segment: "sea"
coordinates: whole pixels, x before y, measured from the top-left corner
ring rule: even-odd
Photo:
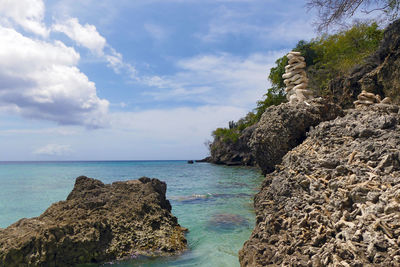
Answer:
[[[230,267],[239,266],[238,252],[250,235],[255,223],[255,216],[253,208],[253,197],[258,191],[263,178],[261,174],[257,169],[245,167],[231,167],[202,163],[189,164],[185,161],[69,161],[67,162],[0,162],[0,228],[5,228],[20,219],[38,216],[43,212],[53,203],[65,199],[74,186],[75,178],[82,175],[98,179],[105,183],[135,179],[145,176],[152,178],[157,178],[167,183],[167,197],[170,201],[172,206],[172,212],[178,219],[180,226],[190,229],[186,235],[188,242],[189,249],[180,256],[151,258],[145,257],[123,262],[116,262],[100,265],[104,266],[161,266],[185,267],[196,266]]]

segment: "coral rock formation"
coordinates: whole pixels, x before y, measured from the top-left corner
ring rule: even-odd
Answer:
[[[287,58],[289,59],[288,64],[285,68],[285,74],[282,75],[282,77],[286,86],[287,99],[291,102],[289,103],[302,102],[308,99],[312,99],[312,91],[307,90],[308,82],[307,76],[305,70],[306,65],[304,57],[302,57],[300,52],[292,51],[288,53]]]
[[[0,267],[39,266],[73,266],[83,263],[96,263],[140,255],[169,255],[178,253],[186,248],[185,229],[179,226],[176,218],[171,213],[171,205],[165,197],[166,189],[166,184],[156,179],[144,178],[122,182],[117,182],[107,185],[98,180],[81,176],[76,179],[74,188],[65,201],[61,201],[52,205],[39,217],[28,219],[22,219],[5,229],[0,230]]]
[[[328,101],[321,98],[317,98],[309,101],[310,104],[302,102],[294,103],[296,104],[285,103],[278,106],[271,106],[265,111],[251,137],[249,144],[253,152],[256,161],[258,165],[265,174],[273,171],[276,164],[279,164],[283,156],[290,150],[301,143],[305,138],[311,126],[315,126],[323,121],[335,119],[338,116],[342,115],[342,111],[340,107]]]
[[[253,125],[246,128],[238,138],[237,142],[227,142],[220,138],[215,138],[213,142],[210,147],[211,156],[205,160],[210,163],[227,165],[232,166],[237,165],[254,166],[255,162],[254,157],[248,144],[248,143],[253,132],[256,127],[257,126]]]
[[[310,132],[308,138],[284,157],[282,163],[274,173],[269,174],[263,182],[262,189],[255,197],[256,218],[256,226],[250,238],[239,253],[242,266],[400,266],[400,115],[398,106],[381,105],[375,104],[364,110],[350,109],[345,116],[331,121],[323,122]]]

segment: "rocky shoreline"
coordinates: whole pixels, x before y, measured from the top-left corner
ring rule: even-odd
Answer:
[[[400,266],[400,114],[399,110],[400,96],[400,19],[388,26],[378,50],[348,74],[332,80],[329,86],[332,95],[330,99],[318,99],[269,107],[247,137],[241,140],[242,151],[231,144],[220,144],[221,139],[213,143],[220,148],[212,152],[208,162],[229,165],[233,160],[238,163],[246,156],[266,174],[261,190],[255,197],[256,225],[251,236],[239,253],[240,266]],[[373,95],[377,100],[369,101],[367,105],[359,105],[363,95]]]
[[[184,233],[188,230],[179,226],[176,218],[171,213],[171,206],[165,195],[166,191],[166,184],[158,180],[145,177],[135,180],[105,184],[95,179],[82,176],[76,179],[74,188],[65,201],[61,201],[53,204],[39,217],[28,219],[22,219],[6,228],[0,230],[0,267],[27,266],[72,266],[85,263],[100,263],[108,261],[134,258],[140,255],[153,256],[173,255],[178,254],[187,249],[187,243]]]
[[[261,191],[255,196],[255,207],[257,215],[256,226],[250,238],[240,252],[240,261],[242,266],[324,266],[400,266],[400,260],[400,151],[400,116],[398,106],[382,105],[375,105],[366,110],[348,110],[346,116],[322,123],[310,131],[306,140],[300,145],[285,155],[281,163],[274,172],[266,176]]]

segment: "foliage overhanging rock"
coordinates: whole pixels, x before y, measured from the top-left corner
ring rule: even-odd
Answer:
[[[362,90],[375,94],[379,94],[382,98],[389,97],[393,100],[395,104],[400,104],[400,19],[391,24],[385,29],[383,38],[377,51],[366,59],[364,63],[357,66],[348,74],[336,78],[331,81],[329,85],[329,89],[336,103],[338,103],[342,106],[347,108],[352,106],[353,101],[355,101]]]
[[[245,128],[236,141],[227,141],[222,137],[215,137],[213,142],[210,147],[210,157],[206,161],[217,164],[232,165],[239,165],[254,166],[255,162],[254,157],[248,144],[251,136],[256,126],[252,124],[252,126]]]

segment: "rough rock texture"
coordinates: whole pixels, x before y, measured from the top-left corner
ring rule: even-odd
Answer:
[[[167,255],[179,252],[186,248],[185,229],[180,227],[176,218],[171,213],[171,205],[165,197],[166,189],[166,184],[156,179],[144,178],[122,182],[115,182],[108,186],[98,180],[81,176],[76,179],[74,188],[65,201],[61,201],[52,205],[39,217],[28,219],[22,219],[7,228],[0,231],[0,267],[27,266],[73,266],[79,263],[94,263],[135,256],[139,254],[148,255]]]
[[[396,266],[400,266],[400,119],[397,106],[377,104],[363,110],[349,110],[347,114],[332,121],[324,122],[311,131],[308,138],[300,145],[288,153],[276,171],[266,176],[262,189],[255,197],[255,205],[257,216],[256,226],[250,238],[239,253],[241,266]]]
[[[321,98],[308,101],[309,104],[303,102],[294,104],[286,103],[276,106],[271,106],[265,111],[251,137],[249,144],[254,154],[256,162],[264,173],[268,173],[273,171],[276,164],[280,163],[283,156],[290,150],[301,143],[306,138],[306,134],[310,127],[318,125],[321,121],[332,120],[342,114],[342,110],[336,105]]]
[[[214,142],[212,143],[210,148],[211,156],[207,158],[208,162],[217,164],[234,165],[239,165],[254,166],[255,164],[254,157],[248,144],[251,136],[256,126],[254,125],[244,129],[242,133],[237,142],[227,142],[219,138],[214,139]]]
[[[364,90],[368,92],[380,95],[382,99],[389,96],[395,104],[400,104],[400,19],[391,24],[385,29],[383,39],[376,53],[367,58],[364,64],[355,67],[350,74],[337,78],[331,81],[329,88],[334,98],[335,102],[344,107],[352,107],[352,103],[356,100],[358,95]]]

